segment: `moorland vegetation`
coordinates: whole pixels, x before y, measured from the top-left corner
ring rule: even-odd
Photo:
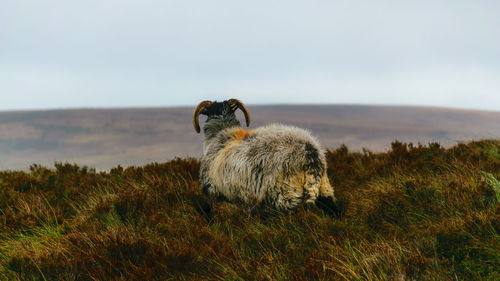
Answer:
[[[197,159],[176,159],[166,163],[154,163],[140,167],[117,167],[105,172],[66,163],[56,163],[54,169],[32,164],[30,171],[0,171],[0,280],[500,280],[500,140],[480,140],[445,148],[436,143],[417,145],[394,142],[391,150],[384,153],[350,152],[345,145],[327,152],[328,174],[342,210],[341,217],[333,218],[314,206],[304,207],[291,214],[281,214],[265,209],[252,212],[231,203],[212,201],[200,192],[198,177],[199,163]]]

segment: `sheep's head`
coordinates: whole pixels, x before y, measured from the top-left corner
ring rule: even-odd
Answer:
[[[237,109],[241,109],[244,114],[247,127],[249,126],[250,122],[250,117],[247,109],[242,102],[236,99],[231,99],[222,102],[202,101],[196,108],[193,114],[193,124],[196,132],[200,133],[199,116],[201,114],[208,116],[207,121],[213,118],[220,118],[229,115],[234,115],[234,113]]]

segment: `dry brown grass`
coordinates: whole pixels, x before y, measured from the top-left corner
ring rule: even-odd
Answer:
[[[435,143],[427,146],[416,146],[395,142],[388,153],[350,152],[345,146],[327,153],[330,179],[335,186],[343,214],[341,219],[333,219],[314,207],[306,207],[293,214],[281,214],[270,211],[253,214],[229,203],[211,201],[200,193],[198,178],[199,161],[192,159],[178,159],[165,163],[154,163],[142,167],[116,168],[103,172],[68,164],[57,164],[53,170],[34,165],[29,172],[0,171],[0,280],[498,280],[500,276],[500,140],[483,140],[459,145],[446,149]]]

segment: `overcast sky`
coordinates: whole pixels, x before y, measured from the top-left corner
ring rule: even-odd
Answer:
[[[249,104],[266,103],[393,104],[424,105],[495,110],[500,111],[500,1],[438,1],[332,1],[296,0],[277,1],[269,0],[236,1],[96,0],[76,1],[60,0],[2,1],[0,13],[0,110],[52,108],[159,106],[194,105],[204,99],[219,100],[235,97]]]

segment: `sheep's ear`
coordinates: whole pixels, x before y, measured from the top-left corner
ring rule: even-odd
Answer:
[[[212,104],[212,102],[210,101],[203,101],[197,106],[193,114],[193,124],[196,132],[199,133],[200,133],[199,116],[199,114]]]
[[[250,125],[250,117],[249,113],[247,109],[243,103],[237,99],[229,99],[228,102],[232,110],[234,111],[239,108],[240,109],[241,109],[244,114],[247,127]]]

